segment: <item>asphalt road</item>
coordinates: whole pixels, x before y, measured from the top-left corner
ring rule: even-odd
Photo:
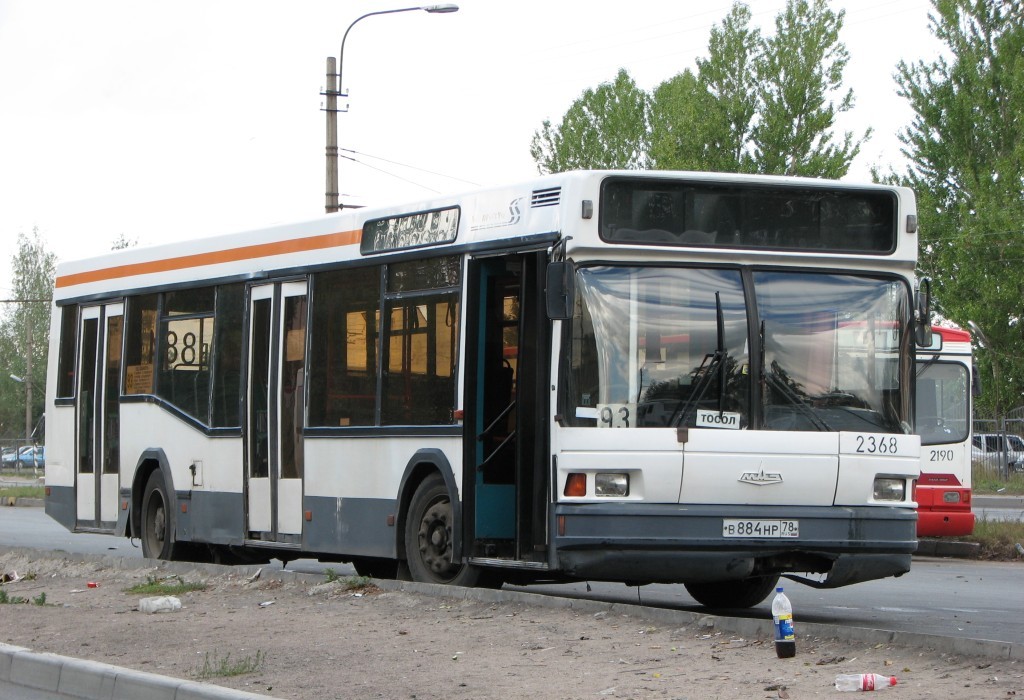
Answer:
[[[1024,646],[1024,596],[1019,595],[1024,573],[1024,562],[985,562],[951,559],[915,558],[911,572],[904,576],[865,583],[834,590],[820,590],[792,582],[784,582],[797,620],[847,626],[996,641]],[[126,539],[102,535],[70,534],[38,508],[0,508],[0,546],[40,548],[79,554],[141,557],[141,550]],[[638,602],[650,606],[702,611],[681,585],[654,585],[638,588],[615,584],[591,583],[589,593],[586,584],[570,584],[517,588],[529,592],[627,603]],[[289,570],[320,574],[328,567],[344,575],[352,572],[346,565],[324,564],[308,559],[289,563]],[[770,618],[769,601],[751,609],[715,611],[741,617]]]

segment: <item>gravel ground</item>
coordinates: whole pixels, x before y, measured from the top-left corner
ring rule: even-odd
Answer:
[[[116,562],[35,557],[23,551],[0,554],[0,573],[20,578],[0,585],[0,628],[5,643],[182,678],[196,679],[283,699],[368,698],[444,699],[589,698],[821,698],[838,696],[832,682],[838,673],[874,672],[899,677],[899,685],[884,692],[888,698],[1024,698],[1024,663],[945,655],[934,651],[800,636],[795,659],[778,660],[769,638],[742,638],[716,630],[711,616],[680,627],[661,627],[613,608],[596,613],[515,603],[492,603],[368,587],[349,589],[350,580],[282,580],[268,576],[253,577],[221,567],[176,570],[184,581],[206,583],[206,589],[180,595],[182,610],[148,615],[137,610],[143,594],[125,592],[128,587],[169,576],[167,567],[119,568]]]

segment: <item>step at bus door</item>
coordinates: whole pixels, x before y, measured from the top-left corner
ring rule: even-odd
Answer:
[[[304,393],[307,297],[305,281],[253,286],[250,292],[246,429],[246,471],[247,539],[300,544],[302,529]]]
[[[119,408],[123,326],[123,303],[82,307],[79,324],[80,372],[79,371],[76,459],[76,514],[78,530],[114,530],[118,515],[120,451],[119,433],[120,421]]]

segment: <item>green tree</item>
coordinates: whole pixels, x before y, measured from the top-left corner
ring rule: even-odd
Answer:
[[[980,413],[1003,411],[1020,405],[1024,396],[1024,282],[1019,272],[1024,252],[1024,123],[1019,114],[1024,101],[1024,19],[1020,4],[991,0],[933,0],[931,30],[947,49],[938,59],[899,64],[896,76],[900,94],[908,100],[915,113],[912,123],[899,135],[911,164],[901,179],[917,191],[921,233],[921,271],[933,278],[936,299],[944,316],[966,327],[968,320],[976,322],[990,343],[978,353],[983,372],[989,379],[979,403]],[[993,381],[992,367],[997,367],[998,382]]]
[[[850,110],[854,102],[852,89],[844,93],[837,104],[830,97],[841,90],[843,72],[850,58],[845,45],[838,40],[846,11],[836,13],[829,9],[827,0],[788,0],[786,7],[776,18],[774,35],[765,40],[760,54],[755,60],[758,86],[759,120],[753,130],[753,146],[759,172],[776,174],[839,178],[847,173],[864,140],[870,137],[870,129],[857,141],[852,132],[845,132],[841,146],[833,140],[832,132],[837,115]]]
[[[838,39],[845,13],[832,13],[825,0],[790,0],[776,19],[774,36],[766,38],[751,24],[752,14],[743,2],[735,2],[726,18],[711,30],[707,58],[697,59],[698,72],[686,70],[658,85],[648,97],[622,70],[615,82],[587,92],[573,104],[557,128],[545,121],[532,140],[531,152],[542,174],[575,168],[636,167],[800,175],[837,178],[844,176],[870,130],[858,141],[849,131],[838,144],[833,135],[836,117],[854,106],[852,90],[843,94],[837,103],[832,98],[840,89],[849,54]]]
[[[0,424],[4,438],[23,437],[25,433],[25,421],[26,381],[31,383],[32,404],[31,423],[37,423],[42,414],[45,404],[46,365],[51,303],[55,264],[55,255],[47,251],[37,229],[31,235],[19,234],[16,252],[11,261],[12,276],[11,283],[12,298],[0,323],[0,355],[3,359],[4,371],[0,384]],[[27,380],[19,383],[12,380],[11,375]]]
[[[587,89],[570,107],[556,129],[547,119],[532,138],[530,152],[542,174],[585,168],[633,169],[647,167],[648,97],[636,84],[625,69],[620,69],[614,81],[602,84],[595,89]]]

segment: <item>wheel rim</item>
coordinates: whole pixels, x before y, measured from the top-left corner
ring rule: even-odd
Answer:
[[[166,520],[164,503],[158,491],[154,491],[150,498],[146,521],[146,540],[152,554],[159,555],[162,551],[166,533]]]
[[[420,558],[426,569],[439,580],[446,580],[455,576],[459,569],[451,564],[451,527],[452,511],[450,502],[446,499],[436,501],[425,509],[418,528],[418,539]]]

